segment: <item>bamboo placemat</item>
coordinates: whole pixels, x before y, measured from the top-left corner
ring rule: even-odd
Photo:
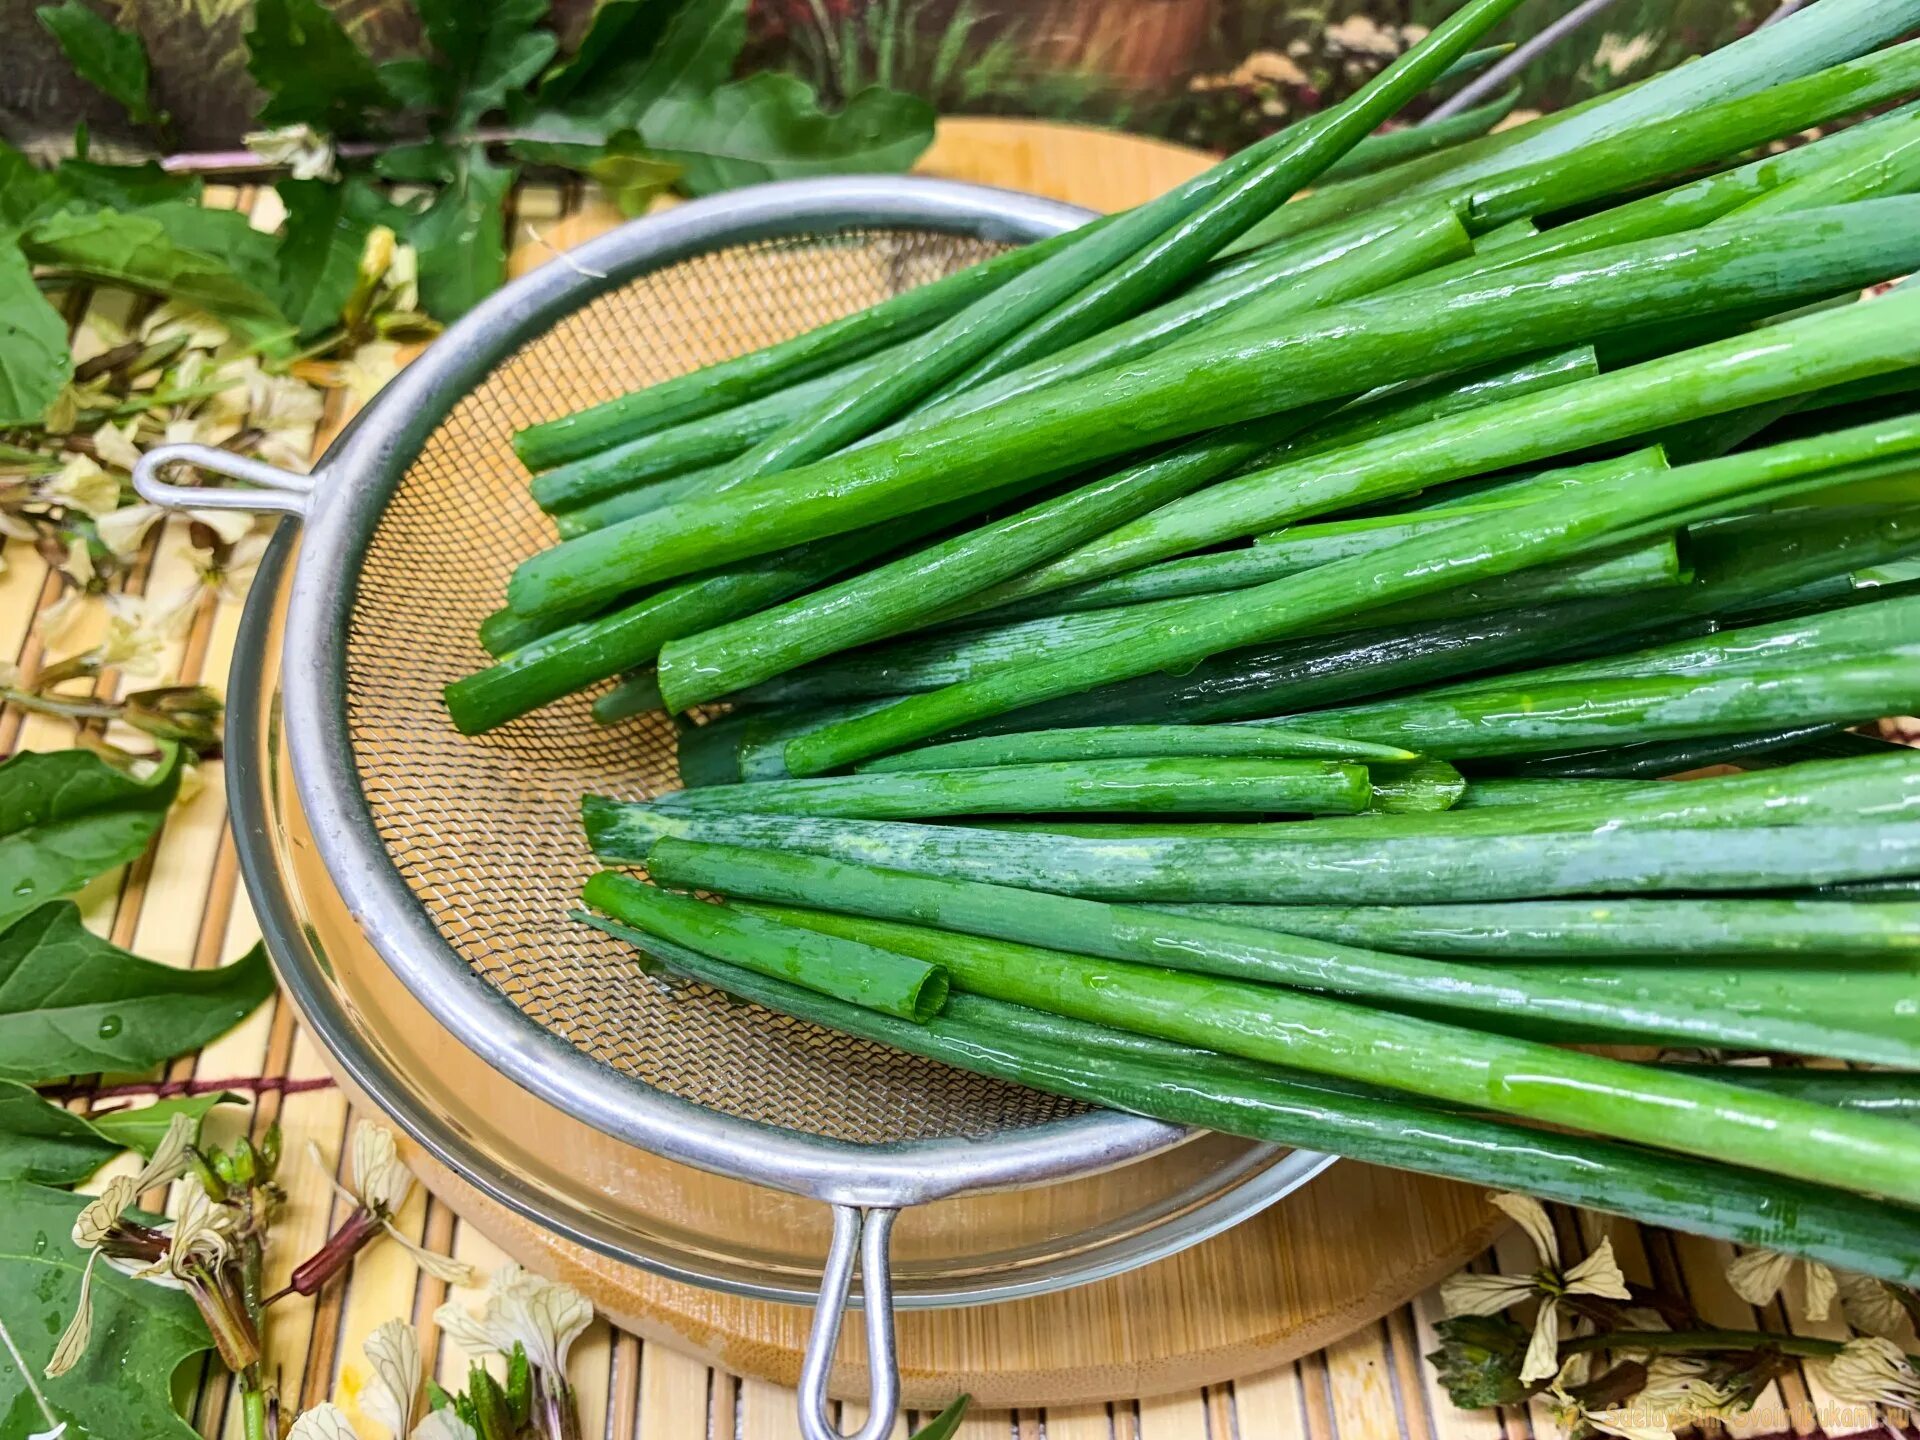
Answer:
[[[1145,1402],[1121,1396],[1103,1404],[974,1412],[959,1430],[963,1440],[1516,1440],[1558,1433],[1542,1410],[1463,1413],[1453,1408],[1424,1360],[1444,1311],[1431,1291],[1333,1346],[1274,1372]],[[328,1077],[322,1057],[285,997],[276,997],[228,1035],[169,1068],[166,1081],[230,1082],[258,1093],[251,1107],[222,1107],[208,1123],[217,1142],[279,1122],[285,1134],[290,1202],[276,1229],[270,1290],[344,1217],[307,1153],[310,1144],[329,1173],[339,1174],[354,1113]],[[152,960],[200,969],[232,961],[258,941],[228,832],[221,763],[201,766],[202,789],[172,811],[156,844],[138,863],[94,881],[78,898],[90,929]],[[596,1322],[571,1357],[585,1435],[603,1440],[784,1440],[798,1436],[792,1391],[706,1365]],[[398,1246],[375,1244],[346,1278],[311,1300],[293,1296],[272,1309],[267,1362],[292,1410],[332,1397],[349,1405],[368,1374],[360,1345],[382,1321],[409,1317],[420,1331],[429,1372],[457,1385],[468,1361],[430,1325],[448,1287],[420,1273]],[[946,124],[928,166],[948,175],[1040,190],[1105,208],[1133,202],[1184,177],[1201,160],[1191,153],[1145,141],[1116,172],[1109,137],[1089,137],[1104,163],[1081,167],[1060,128],[1009,122]],[[1628,1277],[1688,1297],[1709,1324],[1832,1336],[1842,1332],[1790,1318],[1777,1303],[1758,1312],[1732,1294],[1723,1273],[1733,1251],[1726,1245],[1563,1210],[1555,1212],[1565,1246],[1583,1252],[1609,1234]],[[1792,1373],[1724,1431],[1733,1437],[1915,1435],[1832,1402],[1811,1378]],[[7,542],[0,577],[0,653],[30,674],[44,657],[35,618],[59,593],[46,565],[27,545]],[[209,593],[160,661],[164,680],[224,688],[241,606]],[[514,239],[559,248],[605,224],[576,190],[525,187],[514,197]],[[505,1257],[481,1234],[418,1190],[398,1220],[408,1235],[488,1271]],[[160,528],[124,584],[129,593],[175,594],[192,580],[195,566],[183,524]],[[0,753],[66,748],[76,740],[70,722],[0,712]],[[213,1366],[196,1391],[192,1418],[204,1437],[239,1437],[225,1376]],[[278,200],[270,190],[212,187],[207,200],[247,211],[262,227],[278,223]],[[1512,1233],[1474,1264],[1519,1273],[1536,1264],[1523,1239]],[[61,637],[62,656],[95,642],[83,621]],[[857,1424],[860,1407],[847,1405],[843,1425]],[[97,688],[109,695],[119,682],[109,673]]]

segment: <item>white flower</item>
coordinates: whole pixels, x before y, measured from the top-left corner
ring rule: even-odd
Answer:
[[[184,636],[191,623],[198,592],[197,585],[172,598],[114,594],[103,597],[110,610],[107,633],[97,651],[100,665],[116,667],[131,675],[146,677],[158,674],[162,655],[168,645]]]
[[[324,412],[324,397],[319,390],[294,377],[265,371],[256,365],[247,377],[248,420],[258,429],[269,431],[300,427],[310,428],[319,422]]]
[[[93,434],[92,440],[96,453],[110,465],[121,471],[130,473],[138,462],[141,452],[133,440],[139,425],[139,417],[132,417],[121,427],[117,428],[110,422],[103,422]]]
[[[1883,1337],[1869,1337],[1849,1342],[1837,1357],[1814,1363],[1829,1391],[1841,1402],[1920,1410],[1920,1375],[1897,1345]]]
[[[1726,1268],[1729,1285],[1739,1297],[1755,1307],[1763,1307],[1779,1296],[1797,1271],[1800,1277],[1804,1316],[1813,1323],[1829,1319],[1834,1302],[1838,1300],[1850,1325],[1867,1335],[1893,1335],[1904,1329],[1905,1311],[1888,1287],[1870,1277],[1836,1270],[1820,1262],[1776,1253],[1765,1249],[1751,1249],[1737,1256]]]
[[[309,1144],[309,1157],[347,1201],[372,1213],[390,1238],[412,1256],[423,1272],[450,1284],[469,1285],[474,1275],[470,1266],[420,1246],[399,1230],[392,1220],[410,1196],[414,1178],[400,1157],[392,1132],[363,1121],[355,1128],[351,1151],[353,1182],[351,1190],[332,1182],[330,1170],[316,1146]]]
[[[1401,44],[1394,34],[1366,16],[1357,14],[1328,27],[1325,38],[1333,47],[1350,54],[1363,54],[1386,58],[1399,56]]]
[[[102,541],[115,556],[123,560],[132,559],[138,552],[152,527],[164,518],[165,512],[162,506],[141,502],[120,508],[97,518],[96,528]]]
[[[93,1315],[91,1292],[92,1275],[103,1245],[121,1216],[143,1191],[184,1176],[191,1164],[190,1149],[197,1131],[197,1122],[183,1114],[175,1114],[151,1158],[136,1176],[116,1175],[76,1217],[71,1234],[73,1243],[89,1252],[74,1316],[56,1346],[44,1374],[55,1379],[70,1370],[84,1354],[90,1340]],[[195,1195],[205,1198],[205,1191],[196,1185],[188,1190],[189,1205]]]
[[[41,482],[38,488],[40,498],[79,510],[97,519],[112,514],[120,504],[121,488],[119,479],[104,469],[90,456],[77,452],[66,460],[59,471]]]
[[[287,1434],[286,1440],[359,1440],[345,1413],[330,1403],[323,1403],[299,1416]]]
[[[480,1440],[474,1430],[452,1410],[448,1408],[433,1412],[413,1430],[410,1440]]]
[[[194,350],[217,350],[232,338],[225,326],[208,314],[177,301],[169,300],[156,308],[141,326],[141,338],[150,345],[184,335],[187,346]]]
[[[418,310],[418,291],[417,287],[418,261],[416,249],[409,245],[395,246],[391,260],[386,269],[384,283],[390,292],[392,309],[402,311]]]
[[[423,1378],[422,1359],[418,1341],[411,1327],[395,1319],[378,1327],[362,1348],[375,1373],[375,1382],[363,1394],[362,1405],[370,1417],[397,1436],[407,1436],[412,1430],[415,1417],[419,1412]]]
[[[1625,1277],[1615,1260],[1610,1239],[1603,1239],[1594,1252],[1572,1268],[1562,1272],[1559,1245],[1546,1209],[1536,1200],[1519,1194],[1497,1193],[1488,1198],[1517,1222],[1532,1242],[1542,1261],[1542,1270],[1528,1277],[1457,1275],[1442,1284],[1441,1299],[1451,1314],[1493,1315],[1536,1295],[1542,1296],[1519,1379],[1529,1383],[1552,1379],[1560,1370],[1558,1355],[1561,1302],[1563,1296],[1590,1295],[1621,1300],[1630,1299]]]
[[[336,157],[330,137],[306,124],[296,124],[268,130],[249,132],[243,136],[243,144],[269,166],[285,166],[296,180],[319,179],[331,181],[337,178]]]
[[[593,1308],[579,1293],[566,1286],[536,1277],[509,1261],[490,1275],[486,1302],[478,1314],[451,1303],[440,1306],[434,1320],[447,1335],[469,1352],[510,1354],[517,1343],[524,1348],[531,1363],[551,1377],[564,1381],[570,1348],[593,1320]]]
[[[340,383],[362,404],[369,402],[400,369],[398,358],[400,346],[393,342],[375,341],[359,346],[338,369]]]

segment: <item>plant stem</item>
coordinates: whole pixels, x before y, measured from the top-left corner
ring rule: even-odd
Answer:
[[[242,1389],[244,1440],[271,1440],[267,1420],[267,1403],[264,1391],[254,1386],[247,1386]]]

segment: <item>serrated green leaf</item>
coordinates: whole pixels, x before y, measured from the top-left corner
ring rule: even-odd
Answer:
[[[223,262],[238,279],[271,302],[278,279],[277,240],[272,234],[254,228],[244,214],[232,209],[204,207],[196,203],[172,201],[144,206],[139,215],[161,226],[175,246]],[[274,303],[274,315],[285,322],[278,305]]]
[[[17,1440],[67,1424],[68,1439],[129,1440],[196,1440],[197,1432],[173,1411],[173,1379],[184,1363],[212,1347],[192,1300],[184,1293],[127,1277],[105,1265],[96,1266],[92,1277],[93,1341],[74,1369],[54,1380],[44,1379],[44,1369],[76,1305],[86,1256],[72,1243],[69,1232],[86,1198],[27,1182],[0,1183],[0,1321],[9,1343],[0,1345],[0,1440]],[[23,1358],[34,1381],[31,1390],[12,1356]]]
[[[438,140],[431,140],[391,148],[376,156],[373,162],[374,172],[384,179],[410,184],[439,184],[453,179],[459,171],[460,155],[456,149]]]
[[[0,927],[44,903],[79,889],[91,879],[141,855],[177,793],[182,763],[179,748],[168,746],[159,769],[143,781],[85,751],[23,752],[0,764],[0,874],[8,877],[0,892]]]
[[[81,1182],[126,1147],[97,1130],[87,1119],[45,1099],[23,1082],[0,1081],[0,1181],[25,1180],[43,1184],[67,1186]]]
[[[670,94],[653,106],[640,135],[652,152],[683,167],[683,186],[698,195],[760,182],[832,173],[905,171],[931,142],[935,115],[931,106],[916,97],[875,87],[859,92],[838,115],[823,113],[811,88],[792,75],[763,72],[703,95]]]
[[[371,114],[391,107],[394,99],[383,84],[378,69],[319,0],[255,0],[253,27],[247,32],[248,72],[269,97],[256,119],[263,127],[305,123],[330,134],[351,136],[364,130]]]
[[[591,142],[628,129],[644,132],[654,108],[669,96],[702,96],[727,82],[745,40],[747,0],[610,0],[596,11],[593,23],[574,56],[541,86],[536,115],[528,128],[553,139]]]
[[[68,158],[60,164],[57,173],[79,208],[132,208],[168,202],[198,203],[204,187],[200,177],[170,174],[153,161],[135,165],[113,165]]]
[[[0,234],[9,235],[76,202],[66,182],[57,173],[41,169],[19,150],[0,142]]]
[[[316,180],[284,180],[275,187],[286,208],[286,219],[278,245],[278,295],[302,338],[321,334],[337,325],[356,284],[359,262],[372,224],[351,212],[350,191],[363,183],[353,178],[340,185]]]
[[[510,92],[520,91],[532,81],[552,57],[557,41],[551,32],[536,28],[548,10],[548,0],[416,0],[416,7],[430,43],[444,61],[448,115],[445,123],[456,132],[469,128],[485,114],[500,107]]]
[[[635,132],[628,130],[611,135],[604,144],[583,144],[519,141],[509,147],[513,155],[528,162],[572,170],[597,182],[625,216],[643,215],[654,199],[677,183],[681,173],[678,166],[649,154]]]
[[[137,125],[154,125],[160,120],[149,99],[150,72],[147,52],[139,35],[119,28],[77,0],[64,0],[63,4],[38,7],[35,13],[41,24],[51,33],[78,75],[120,105]]]
[[[0,428],[37,422],[57,397],[73,371],[65,321],[37,287],[28,261],[11,238],[0,233]],[[4,913],[6,899],[0,896],[0,913]]]
[[[70,1074],[139,1072],[193,1050],[230,1028],[273,993],[273,977],[261,946],[232,964],[211,970],[186,970],[143,960],[93,935],[82,923],[77,906],[58,900],[29,913],[0,934],[0,1077],[35,1083]]]
[[[427,208],[412,219],[403,236],[417,250],[421,306],[437,320],[453,321],[499,287],[505,278],[504,203],[514,175],[513,168],[493,165],[477,144],[458,153],[457,173]]]
[[[104,210],[86,214],[60,213],[41,220],[23,234],[21,244],[30,259],[92,281],[123,286],[166,296],[209,312],[257,346],[272,347],[290,338],[293,328],[273,300],[256,285],[236,273],[230,260],[181,245],[169,231],[194,223],[177,214],[157,218],[148,210],[127,212]]]

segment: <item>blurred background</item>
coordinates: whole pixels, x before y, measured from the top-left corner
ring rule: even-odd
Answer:
[[[753,0],[740,73],[769,69],[793,72],[810,82],[830,106],[875,83],[919,95],[942,113],[1034,116],[1118,128],[1216,149],[1234,148],[1355,89],[1453,7],[1457,0]],[[142,35],[153,59],[155,97],[173,116],[183,148],[213,148],[235,144],[260,103],[246,70],[243,43],[252,0],[111,0],[103,12]],[[1750,30],[1780,5],[1778,0],[1616,0],[1606,12],[1527,71],[1521,111],[1553,108],[1639,79]],[[74,75],[32,13],[38,0],[0,0],[0,126],[16,137],[67,135],[81,117],[103,138],[125,128],[125,115]],[[417,22],[408,0],[342,0],[330,8],[376,57],[417,50]],[[1521,41],[1567,9],[1566,0],[1536,0],[1520,9],[1503,38]],[[552,10],[564,44],[584,30],[594,0],[556,0]]]

